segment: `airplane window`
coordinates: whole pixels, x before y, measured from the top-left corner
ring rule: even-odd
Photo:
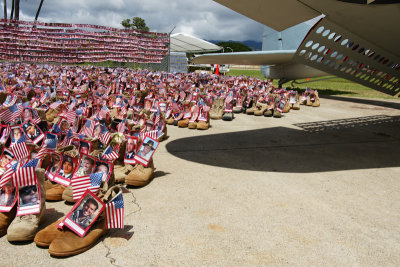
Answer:
[[[312,47],[313,51],[314,50],[319,46],[319,43],[315,43]]]
[[[318,52],[321,53],[325,48],[325,46],[321,46],[320,48],[319,46]]]
[[[336,51],[332,53],[331,56],[332,57],[336,57],[338,53]]]
[[[330,34],[328,38],[329,39],[331,39],[335,36],[336,32],[335,34],[334,32]]]
[[[349,39],[344,39],[341,43],[342,46],[346,44],[347,44],[348,40]]]
[[[316,53],[313,57],[312,55],[311,61],[313,61],[317,59],[318,55]]]
[[[343,37],[341,35],[337,35],[334,39],[335,42],[337,42]]]
[[[357,43],[352,49],[352,50],[356,50],[359,46]]]
[[[299,56],[303,56],[305,54],[306,50],[302,50],[299,52]]]
[[[330,30],[328,29],[324,31],[322,35],[325,37],[326,36],[330,33]]]
[[[324,27],[322,26],[318,28],[316,32],[316,33],[320,34],[324,29]]]
[[[313,41],[308,41],[305,46],[308,47],[310,47],[313,43]]]

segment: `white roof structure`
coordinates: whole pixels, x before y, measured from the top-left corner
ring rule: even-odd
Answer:
[[[193,53],[206,52],[217,51],[222,50],[222,47],[216,45],[196,37],[183,33],[174,33],[176,34],[171,34],[170,49],[171,52],[180,52]]]

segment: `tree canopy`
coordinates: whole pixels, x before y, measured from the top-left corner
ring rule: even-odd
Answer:
[[[220,42],[216,44],[216,45],[220,46],[224,48],[224,52],[237,52],[252,51],[252,49],[246,45],[238,42],[233,42],[227,41],[229,42]]]
[[[145,20],[139,17],[135,17],[132,19],[132,23],[130,19],[124,19],[121,23],[122,26],[127,29],[134,29],[140,31],[149,32],[149,28],[146,24]]]

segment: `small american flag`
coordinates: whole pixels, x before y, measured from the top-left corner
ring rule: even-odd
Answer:
[[[50,95],[49,91],[45,91],[47,92],[40,98],[40,103],[46,102],[44,101],[50,97]]]
[[[92,174],[76,178],[77,177],[72,177],[71,183],[73,194],[73,199],[76,200],[80,199],[87,189],[89,189],[92,193],[97,194],[99,190],[102,180],[103,173],[95,173],[93,174]]]
[[[85,127],[83,132],[81,133],[89,137],[93,137],[93,135],[95,123],[94,121],[88,119],[89,120],[86,120],[84,127],[85,125]]]
[[[121,112],[124,117],[127,113],[127,109],[126,105],[123,105],[121,109]]]
[[[16,162],[7,169],[3,174],[0,180],[0,187],[2,187],[12,178],[16,171],[19,163],[17,162]]]
[[[0,114],[0,118],[5,124],[9,124],[10,122],[14,121],[20,116],[22,105],[18,105],[16,104],[6,109]],[[19,108],[20,106],[21,108]]]
[[[60,115],[60,117],[64,117],[71,125],[74,125],[76,120],[76,115],[77,115],[75,111],[69,111],[65,113]]]
[[[39,159],[35,158],[27,163],[23,166],[18,169],[15,174],[15,181],[18,187],[29,185],[35,185],[36,183],[35,174],[35,170],[39,162]]]
[[[160,109],[158,109],[154,122],[154,127],[156,127],[159,122],[161,117],[160,114]]]
[[[101,126],[101,131],[99,135],[99,138],[100,142],[106,145],[108,144],[111,139],[111,136],[106,125],[101,125],[100,128]]]
[[[108,108],[106,108],[108,107],[104,105],[100,110],[99,112],[99,116],[103,119],[105,119],[110,112]]]
[[[119,133],[123,133],[125,132],[126,124],[126,119],[122,120],[117,126],[117,130]]]
[[[60,105],[63,103],[61,102],[63,101],[59,100],[55,102],[54,102],[49,106],[51,109],[55,109]]]
[[[16,160],[19,160],[28,157],[29,153],[29,152],[26,145],[25,139],[25,135],[23,135],[11,148]]]
[[[119,154],[113,150],[113,147],[109,146],[105,149],[105,150],[102,155],[102,158],[109,161],[113,161],[117,159],[119,156]]]
[[[71,130],[73,129],[69,129],[69,130],[66,135],[64,139],[61,143],[61,144],[59,145],[64,146],[70,145],[70,144],[72,140],[75,135],[73,131]]]
[[[143,140],[147,137],[149,137],[153,139],[157,139],[157,130],[151,130],[153,131],[149,131],[142,133],[140,133],[141,139],[142,140]]]
[[[124,228],[124,204],[122,192],[120,192],[108,203],[106,204],[105,209],[107,229],[118,228]]]

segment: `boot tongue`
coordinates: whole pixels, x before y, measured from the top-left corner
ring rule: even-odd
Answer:
[[[121,188],[120,187],[120,186],[115,185],[117,186],[112,186],[105,194],[103,198],[100,199],[105,203],[107,203],[115,196],[120,192],[122,192]]]

